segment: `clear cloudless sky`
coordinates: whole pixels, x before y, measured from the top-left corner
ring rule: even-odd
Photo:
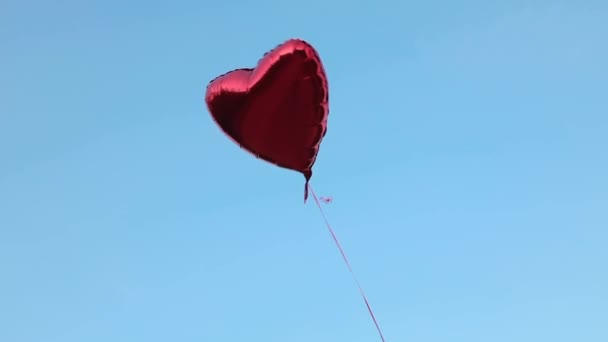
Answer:
[[[161,1],[1,0],[0,5],[0,342],[244,342],[364,342],[380,341],[361,298],[313,202],[303,205],[303,176],[257,160],[227,139],[212,122],[204,103],[205,86],[214,77],[236,67],[252,67],[265,52],[288,38],[304,38],[316,47],[327,70],[330,87],[329,128],[314,169],[312,183],[319,195],[332,196],[334,201],[324,207],[373,306],[388,342],[608,342],[608,3],[604,1],[320,1]]]

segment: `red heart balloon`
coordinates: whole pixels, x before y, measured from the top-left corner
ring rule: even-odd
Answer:
[[[305,201],[308,193],[308,184],[321,142],[326,133],[329,108],[328,101],[328,84],[323,65],[315,49],[303,40],[291,39],[265,54],[255,68],[237,69],[220,76],[211,81],[207,87],[205,100],[212,117],[222,130],[226,134],[236,143],[257,157],[281,167],[301,172],[306,177],[305,192]]]

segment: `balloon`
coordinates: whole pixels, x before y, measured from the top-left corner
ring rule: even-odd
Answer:
[[[247,68],[235,69],[212,80],[207,87],[205,99],[209,112],[221,130],[239,146],[261,159],[281,167],[302,173],[306,179],[304,200],[308,198],[308,183],[312,175],[312,169],[317,157],[321,142],[326,133],[329,110],[327,77],[321,61],[315,49],[307,42],[297,39],[290,39],[264,55],[255,68]]]

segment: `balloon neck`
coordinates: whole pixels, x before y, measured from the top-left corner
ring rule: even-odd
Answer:
[[[309,193],[309,182],[312,175],[312,171],[310,170],[305,170],[303,173],[306,179],[304,191],[304,204],[307,201]]]

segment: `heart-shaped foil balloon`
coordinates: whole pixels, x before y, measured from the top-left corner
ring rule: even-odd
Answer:
[[[305,201],[308,195],[308,184],[321,142],[326,133],[329,109],[328,98],[328,82],[321,60],[313,47],[303,40],[291,39],[265,54],[255,68],[236,69],[218,77],[211,81],[207,87],[205,99],[212,117],[226,135],[243,148],[260,158],[281,167],[301,172],[306,179],[305,190]]]

